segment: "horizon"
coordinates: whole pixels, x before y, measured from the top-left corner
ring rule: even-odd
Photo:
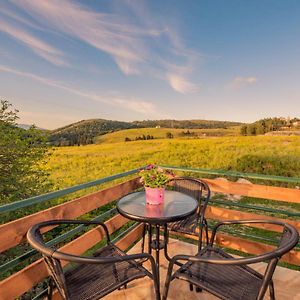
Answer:
[[[136,120],[128,121],[112,119],[93,118],[91,119],[84,119],[76,121],[72,123],[69,123],[59,127],[52,128],[52,129],[40,127],[38,124],[31,123],[33,124],[28,124],[17,122],[17,125],[21,127],[24,126],[29,127],[33,125],[37,127],[39,129],[52,131],[53,130],[57,130],[64,127],[82,122],[86,121],[99,120],[103,120],[117,122],[125,122],[132,123],[136,122],[153,121],[199,121],[226,122],[236,123],[245,124],[251,124],[252,122],[246,123],[248,122],[241,122],[229,120],[222,120],[202,119],[152,119]],[[288,119],[292,119],[295,117],[274,116],[276,117],[268,117],[265,119],[272,119],[276,118],[280,119],[281,118]],[[258,121],[260,120],[255,120]]]
[[[56,129],[81,120],[102,119],[130,122],[144,120],[209,120],[251,123],[260,119],[284,116],[292,118],[300,116],[300,88],[297,80],[300,76],[300,21],[300,2],[295,0],[280,2],[261,1],[257,0],[245,3],[235,0],[223,2],[213,1],[192,1],[187,4],[179,1],[108,1],[96,2],[57,0],[46,2],[34,0],[0,2],[0,97],[9,100],[20,113],[19,124],[32,124],[45,129]]]

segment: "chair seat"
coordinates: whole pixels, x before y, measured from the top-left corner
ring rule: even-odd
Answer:
[[[192,283],[215,295],[221,299],[239,300],[243,299],[244,300],[256,299],[260,288],[262,284],[262,275],[247,266],[227,265],[221,265],[206,263],[188,262],[175,272],[174,277],[187,280]],[[220,249],[207,247],[197,256],[208,257],[212,259],[232,258],[232,257]]]
[[[152,275],[143,267],[132,260],[128,261],[123,261],[112,264],[77,264],[75,268],[65,271],[65,277],[69,294],[71,300],[87,300],[98,299],[102,297],[126,283],[134,279],[143,277],[147,275],[150,276]],[[96,257],[115,257],[123,256],[127,255],[113,244],[109,244],[109,245],[99,250],[92,255]]]
[[[179,232],[188,234],[197,235],[196,231],[199,226],[198,220],[199,216],[198,213],[194,213],[194,214],[182,220],[172,223],[168,224],[168,226],[169,230]]]

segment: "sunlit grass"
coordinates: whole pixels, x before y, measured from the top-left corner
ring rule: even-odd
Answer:
[[[151,163],[198,168],[233,170],[244,172],[252,172],[264,174],[294,177],[300,177],[300,137],[277,137],[258,136],[254,137],[225,137],[202,139],[168,139],[111,143],[96,145],[66,147],[56,148],[47,165],[56,189],[81,183],[122,172]]]

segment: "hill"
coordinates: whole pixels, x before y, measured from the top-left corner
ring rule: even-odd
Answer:
[[[59,146],[85,145],[94,143],[96,137],[109,133],[126,129],[143,128],[150,128],[154,129],[157,127],[166,129],[170,132],[169,126],[172,130],[177,129],[198,129],[226,129],[232,126],[242,125],[240,124],[242,123],[222,121],[200,120],[153,120],[141,121],[127,122],[99,119],[93,119],[89,120],[83,120],[54,130],[49,133],[49,140],[51,144]],[[165,130],[156,137],[161,138],[161,135],[166,135]]]
[[[154,139],[189,138],[213,137],[228,136],[235,136],[239,134],[240,126],[232,127],[226,129],[221,128],[203,129],[190,129],[168,128],[142,128],[128,129],[105,134],[97,137],[95,140],[95,144],[110,143],[117,143],[126,141],[147,140]]]
[[[89,120],[83,120],[57,129],[50,132],[49,141],[53,144],[57,146],[63,146],[82,145],[91,144],[94,142],[94,138],[100,135],[118,130],[133,128],[135,126],[131,123],[127,122],[116,121],[101,119],[93,119]]]

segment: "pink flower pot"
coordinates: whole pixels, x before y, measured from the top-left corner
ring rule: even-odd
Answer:
[[[162,217],[163,213],[163,204],[156,205],[146,204],[145,210],[146,212],[146,216],[150,218],[158,218]]]
[[[165,189],[164,187],[160,188],[155,188],[145,187],[146,198],[146,202],[149,204],[154,205],[158,205],[162,203],[163,203],[164,197],[164,193]]]

